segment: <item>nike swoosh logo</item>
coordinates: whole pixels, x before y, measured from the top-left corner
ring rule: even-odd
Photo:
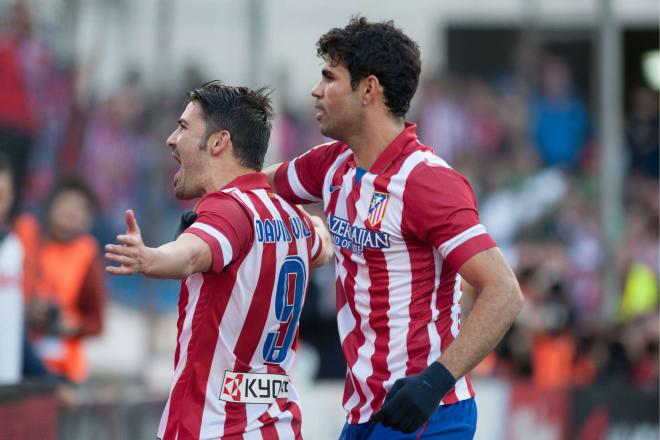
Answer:
[[[340,189],[342,187],[338,185],[336,186],[332,186],[332,184],[329,188],[329,192],[332,193]]]

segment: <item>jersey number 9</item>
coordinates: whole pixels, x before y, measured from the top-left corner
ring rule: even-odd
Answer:
[[[263,351],[263,357],[266,363],[279,364],[285,360],[289,349],[294,340],[302,307],[306,282],[306,268],[301,258],[297,256],[287,256],[278,276],[275,304],[275,314],[278,321],[283,324],[278,331],[271,332],[267,335]],[[294,280],[292,302],[290,296],[290,279]],[[284,338],[280,337],[281,332],[284,332]],[[277,344],[281,338],[283,342]]]

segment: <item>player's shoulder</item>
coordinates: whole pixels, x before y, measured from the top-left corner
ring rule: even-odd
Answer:
[[[240,213],[244,213],[248,218],[252,218],[251,210],[247,207],[245,202],[241,198],[242,191],[237,188],[227,188],[207,194],[200,200],[195,209],[196,213],[199,215],[205,212],[209,212],[218,215],[230,215]]]
[[[326,159],[335,158],[348,150],[349,148],[347,144],[337,141],[332,141],[317,145],[311,148],[300,156],[300,158],[307,157],[322,157]]]
[[[464,176],[449,165],[446,161],[435,154],[431,151],[425,150],[419,151],[419,158],[409,174],[406,184],[407,187],[420,185],[424,186],[433,185],[446,185],[455,182],[461,182],[468,183]]]
[[[197,205],[197,209],[204,208],[208,209],[213,207],[219,205],[233,204],[238,203],[238,199],[232,194],[237,190],[234,188],[227,189],[222,189],[217,191],[211,192],[203,196],[200,200]]]
[[[340,153],[348,149],[348,145],[342,142],[338,141],[328,141],[330,142],[323,143],[315,146],[310,149],[310,151],[316,151],[333,152]]]

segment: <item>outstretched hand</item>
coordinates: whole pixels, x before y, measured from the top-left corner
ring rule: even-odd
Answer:
[[[125,217],[127,228],[125,233],[117,236],[117,244],[105,244],[105,256],[109,261],[120,264],[119,266],[106,266],[106,271],[115,275],[131,275],[137,273],[143,272],[146,264],[146,247],[143,242],[139,227],[133,211],[127,209]]]

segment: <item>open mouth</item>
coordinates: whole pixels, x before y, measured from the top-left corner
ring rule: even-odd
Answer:
[[[173,151],[172,156],[177,162],[180,165],[179,168],[175,174],[173,178],[173,184],[176,185],[181,177],[182,172],[181,161],[181,160],[177,153],[176,155]]]

